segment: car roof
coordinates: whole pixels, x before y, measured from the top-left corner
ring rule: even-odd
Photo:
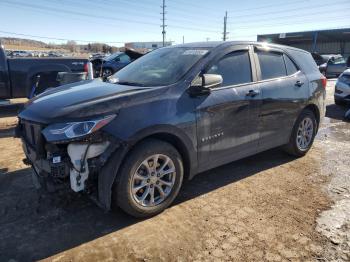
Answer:
[[[343,73],[343,74],[350,75],[350,69],[346,69]]]
[[[291,49],[308,53],[307,51],[289,46],[282,45],[269,43],[265,42],[249,41],[209,41],[205,42],[198,42],[182,44],[167,47],[170,48],[175,47],[196,48],[215,48],[221,46],[226,47],[224,46],[241,45],[263,45],[269,47],[273,47],[281,49]]]

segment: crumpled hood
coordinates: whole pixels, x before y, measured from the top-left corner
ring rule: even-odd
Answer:
[[[139,87],[113,84],[103,82],[99,80],[87,80],[89,81],[80,82],[62,86],[51,90],[49,90],[29,101],[26,105],[24,109],[19,115],[19,117],[29,120],[46,124],[59,121],[62,117],[66,122],[70,119],[82,118],[112,112],[117,112],[126,102],[130,100],[130,95],[142,92],[145,93],[151,89]]]

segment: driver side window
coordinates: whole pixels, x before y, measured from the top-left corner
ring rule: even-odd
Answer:
[[[248,83],[252,82],[252,76],[251,67],[248,50],[244,50],[240,51],[236,51],[226,55],[213,65],[211,67],[207,72],[209,74],[218,74],[222,76],[223,80],[222,86],[228,86],[240,84]]]

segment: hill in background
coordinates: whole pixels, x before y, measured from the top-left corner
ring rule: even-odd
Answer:
[[[1,36],[0,40],[7,50],[57,50],[75,53],[86,53],[97,52],[112,53],[118,51],[119,49],[118,47],[110,46],[106,44],[102,43],[89,43],[85,45],[80,45],[73,41],[69,41],[65,44],[46,43],[41,41],[20,38],[2,37]]]

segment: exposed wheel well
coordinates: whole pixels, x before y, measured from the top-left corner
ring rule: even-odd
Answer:
[[[133,144],[129,151],[136,147],[138,144],[148,139],[155,139],[159,140],[164,141],[172,145],[178,151],[182,158],[184,167],[184,179],[188,179],[190,174],[191,166],[190,158],[189,153],[185,145],[181,139],[176,136],[172,134],[166,133],[157,133],[149,136],[145,137]]]
[[[317,106],[313,104],[311,104],[307,106],[304,109],[304,110],[307,109],[313,112],[315,116],[317,123],[317,128],[319,127],[320,121],[320,114],[319,110]]]

